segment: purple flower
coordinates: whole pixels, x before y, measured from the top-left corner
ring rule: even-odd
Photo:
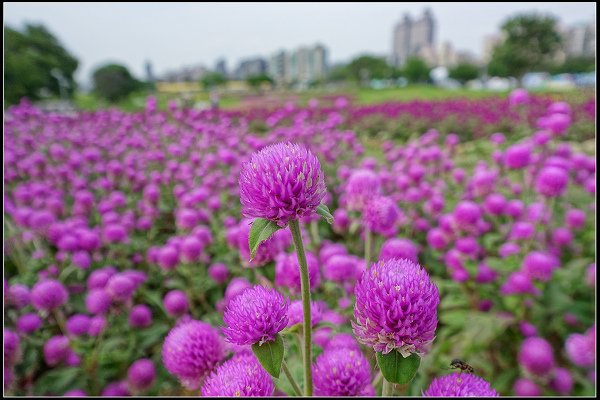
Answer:
[[[138,328],[142,328],[150,326],[152,323],[152,313],[150,308],[147,305],[141,304],[135,306],[131,308],[128,320],[131,327]]]
[[[595,361],[595,327],[593,327],[584,334],[577,334],[577,333],[569,335],[565,343],[565,347],[568,358],[570,359],[572,363],[580,367],[590,367],[594,365]]]
[[[439,250],[443,250],[447,246],[448,242],[446,235],[442,229],[438,228],[434,228],[429,230],[427,234],[427,241],[428,245],[434,249]],[[405,258],[410,258],[409,256]]]
[[[217,332],[211,325],[198,321],[192,320],[174,327],[167,336],[163,344],[162,353],[163,363],[168,372],[177,377],[185,387],[191,390],[198,388],[202,380],[217,364],[224,357],[224,347],[222,341]]]
[[[18,335],[11,330],[6,328],[5,327],[3,331],[4,337],[4,362],[5,368],[9,368],[16,364],[20,360],[21,354],[20,340]]]
[[[262,344],[269,341],[275,340],[275,335],[286,327],[288,322],[288,315],[289,301],[274,289],[269,289],[258,285],[245,290],[230,301],[223,318],[225,325],[223,332],[228,342],[239,345]]]
[[[481,216],[481,211],[479,205],[470,201],[461,201],[455,208],[453,213],[454,217],[459,224],[468,226],[472,226],[476,225]]]
[[[542,392],[538,385],[532,381],[528,379],[523,378],[519,378],[514,384],[513,389],[516,396],[541,396]]]
[[[287,143],[280,143],[265,147],[259,152],[252,154],[251,160],[243,164],[239,179],[242,214],[248,218],[264,218],[277,222],[279,226],[286,226],[290,220],[296,220],[306,215],[311,215],[320,204],[326,192],[323,173],[318,159],[307,149],[297,144]]]
[[[19,317],[16,323],[16,327],[18,332],[27,334],[34,332],[42,326],[42,320],[37,314],[33,313],[28,313]]]
[[[530,144],[524,143],[519,143],[511,146],[506,149],[505,153],[505,157],[504,161],[506,166],[510,169],[520,169],[525,167],[530,164],[532,149]]]
[[[171,290],[165,295],[163,302],[165,308],[168,314],[175,317],[178,317],[184,314],[188,311],[189,305],[187,297],[185,293],[179,290]]]
[[[325,278],[337,282],[341,282],[355,279],[354,278],[357,267],[358,258],[351,255],[334,255],[329,257],[323,266],[323,273]]]
[[[533,251],[526,255],[523,261],[521,271],[525,273],[533,279],[536,279],[545,282],[551,279],[554,269],[559,268],[559,260],[554,256],[550,254],[538,251]]]
[[[569,395],[573,388],[574,382],[570,372],[564,368],[556,368],[552,379],[549,384],[552,389],[561,395]]]
[[[513,106],[521,105],[529,103],[530,99],[529,92],[528,94],[527,90],[521,88],[517,88],[512,91],[509,96],[508,100],[510,105]]]
[[[69,296],[67,290],[60,282],[53,280],[45,280],[35,284],[31,291],[31,302],[34,308],[41,310],[52,310],[61,306],[67,302]]]
[[[63,397],[86,397],[87,395],[85,391],[80,389],[73,389],[68,391],[63,394]]]
[[[400,216],[400,211],[396,203],[391,198],[383,196],[377,196],[373,197],[370,197],[363,207],[363,219],[366,227],[373,232],[381,234],[384,234],[393,229]]]
[[[142,391],[149,389],[153,385],[156,375],[156,371],[155,367],[153,363],[150,359],[141,359],[134,362],[129,368],[127,372],[127,379],[130,386],[137,390]]]
[[[18,309],[20,309],[30,304],[30,293],[29,289],[26,285],[18,284],[19,283],[11,285],[8,291],[8,297],[9,303],[13,305]]]
[[[380,179],[375,172],[367,169],[359,169],[354,171],[353,171],[348,180],[348,182],[345,188],[345,195],[349,210],[354,210],[361,211],[369,199],[381,192],[381,183]]]
[[[102,288],[98,289],[91,289],[87,294],[85,300],[86,308],[89,313],[94,314],[102,314],[108,311],[111,305],[112,300],[109,294]]]
[[[300,293],[301,288],[300,271],[297,256],[295,253],[289,254],[285,253],[281,253],[276,257],[275,268],[275,285],[282,286],[288,287],[294,294]],[[311,290],[315,290],[320,283],[320,274],[318,261],[315,255],[310,252],[306,252],[306,256],[310,286]]]
[[[253,354],[248,352],[242,352],[224,363],[208,376],[203,385],[202,390],[202,396],[208,397],[212,396],[217,397],[259,397],[272,396],[275,387],[271,377],[264,369]]]
[[[87,334],[89,328],[90,322],[90,317],[86,315],[82,314],[77,314],[72,316],[67,320],[66,325],[66,329],[69,335],[78,336],[82,335]]]
[[[303,305],[301,300],[293,300],[289,306],[288,313],[288,320],[287,327],[292,326],[303,322]],[[320,302],[311,302],[311,319],[312,327],[319,323],[322,319],[322,310]]]
[[[360,347],[354,336],[348,333],[339,333],[331,338],[327,343],[325,347],[325,351],[340,348],[352,349],[360,352]]]
[[[556,197],[562,195],[567,186],[569,177],[567,172],[564,169],[556,167],[544,167],[539,173],[536,178],[535,187],[537,192],[547,197]]]
[[[570,228],[574,229],[578,229],[582,228],[585,224],[586,218],[585,212],[579,209],[571,209],[566,212],[565,217],[565,222]]]
[[[120,381],[118,382],[114,382],[107,385],[101,392],[101,396],[106,397],[113,397],[130,396],[130,393],[127,387],[127,383],[124,381]]]
[[[500,246],[498,253],[499,254],[501,258],[506,258],[513,255],[518,254],[520,251],[520,247],[517,243],[507,242]]]
[[[508,276],[506,282],[501,286],[500,292],[502,295],[523,294],[528,294],[539,295],[540,291],[533,284],[530,276],[524,272],[520,271],[515,271]]]
[[[546,340],[540,337],[528,337],[521,344],[518,359],[519,363],[530,373],[539,376],[544,376],[549,374],[554,368],[554,360],[552,347]]]
[[[532,324],[528,322],[521,322],[519,325],[520,330],[524,337],[529,337],[536,336],[537,334],[537,328]]]
[[[379,259],[383,261],[384,260],[395,258],[405,258],[417,263],[418,259],[419,250],[417,246],[411,241],[407,239],[392,238],[385,241],[382,246],[380,252]]]
[[[424,354],[435,335],[437,324],[437,306],[439,302],[439,293],[436,285],[431,281],[427,272],[417,264],[407,259],[391,259],[376,263],[363,273],[355,287],[356,302],[354,312],[356,322],[352,322],[354,334],[361,343],[373,347],[376,352],[388,353],[396,348],[405,357],[412,353]]]
[[[88,333],[90,336],[97,337],[104,329],[106,325],[106,319],[105,317],[101,315],[97,315],[97,316],[91,318]]]
[[[159,250],[157,256],[157,263],[162,269],[166,270],[170,270],[176,267],[179,262],[179,255],[177,250],[174,246],[166,245]]]
[[[227,266],[222,263],[216,263],[209,266],[208,271],[209,276],[217,283],[221,284],[226,282],[228,278],[229,274],[229,270]]]
[[[355,349],[341,348],[333,348],[335,349],[325,350],[322,354],[318,356],[312,368],[313,372],[314,392],[315,396],[357,396],[361,394],[365,387],[369,385],[371,376],[369,363],[360,351]]]
[[[134,282],[128,277],[121,274],[116,274],[109,279],[105,287],[107,292],[113,300],[123,302],[131,298],[135,290],[136,286]]]
[[[427,390],[423,392],[423,397],[497,397],[500,395],[489,385],[491,384],[482,378],[472,374],[459,372],[456,372],[449,375],[434,378]]]
[[[70,352],[69,341],[68,337],[62,336],[53,336],[44,343],[43,349],[44,359],[49,366],[55,366],[61,362],[66,360]]]

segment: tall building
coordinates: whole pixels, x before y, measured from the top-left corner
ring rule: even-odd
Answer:
[[[567,56],[595,56],[595,22],[591,22],[589,23],[578,24],[567,28],[564,39],[565,49],[564,49]]]
[[[215,72],[216,72],[223,75],[223,76],[227,77],[228,75],[226,60],[222,58],[216,62],[215,68]]]
[[[145,69],[146,81],[149,82],[153,82],[155,81],[155,77],[153,71],[152,64],[150,61],[146,61],[145,64]]]
[[[328,51],[323,45],[318,44],[311,47],[302,46],[289,53],[283,50],[278,51],[271,56],[269,60],[268,73],[278,84],[285,84],[294,82],[301,84],[307,84],[316,80],[323,79],[326,75],[328,71]]]
[[[234,75],[236,79],[244,80],[252,76],[259,75],[267,73],[267,63],[264,59],[259,57],[255,57],[241,61]]]
[[[395,66],[399,67],[403,66],[407,59],[412,56],[419,56],[435,62],[435,42],[436,24],[431,9],[426,9],[421,17],[414,21],[410,15],[405,14],[403,18],[394,28],[391,61]]]

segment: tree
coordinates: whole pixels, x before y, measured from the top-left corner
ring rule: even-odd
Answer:
[[[340,82],[348,80],[350,76],[349,69],[348,71],[347,65],[337,65],[332,68],[331,69],[328,74],[327,80],[331,82]]]
[[[501,28],[505,36],[504,42],[494,48],[488,71],[490,75],[507,76],[515,76],[520,82],[524,74],[539,69],[545,68],[561,45],[562,39],[556,28],[557,21],[552,16],[542,16],[534,14],[524,14],[511,18],[504,23]]]
[[[424,83],[429,81],[430,68],[423,59],[416,57],[410,57],[406,62],[403,69],[403,75],[407,78],[409,82],[414,83]]]
[[[272,78],[265,74],[257,74],[259,75],[255,75],[249,76],[245,81],[249,84],[248,85],[255,89],[260,89],[263,83],[268,83],[273,86],[274,82]]]
[[[449,77],[456,80],[464,85],[468,81],[476,79],[479,75],[480,70],[478,66],[467,62],[463,62],[449,69]]]
[[[93,73],[94,91],[101,97],[111,102],[115,102],[126,97],[140,87],[140,83],[132,76],[127,68],[118,64],[107,64],[96,69]]]
[[[596,60],[594,56],[573,56],[565,59],[563,63],[557,66],[550,67],[550,72],[555,74],[560,73],[580,73],[591,72],[595,71],[596,66],[595,65]]]
[[[59,83],[59,78],[62,82],[64,95],[71,97],[76,87],[73,75],[79,64],[78,60],[63,47],[53,34],[48,31],[43,25],[35,25],[27,24],[22,32],[18,31],[7,26],[4,29],[5,48],[4,53],[4,81],[5,87],[4,96],[6,103],[13,104],[18,103],[23,96],[33,100],[40,99],[44,91],[57,96],[61,94],[61,87]]]
[[[206,74],[201,78],[201,83],[205,90],[210,90],[216,87],[218,87],[226,83],[227,79],[223,74],[216,72],[210,72]]]
[[[386,60],[382,57],[364,56],[360,56],[349,63],[346,68],[347,70],[347,76],[351,79],[357,82],[374,79],[386,79],[391,77],[392,73],[392,67],[387,64]]]

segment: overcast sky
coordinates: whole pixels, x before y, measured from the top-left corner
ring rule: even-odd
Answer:
[[[430,6],[437,22],[437,42],[450,41],[458,49],[471,51],[476,55],[482,54],[484,36],[497,32],[502,22],[508,17],[520,12],[535,11],[553,14],[565,25],[595,20],[595,3],[546,3],[522,2],[514,3],[300,3],[4,3],[4,23],[18,29],[26,22],[43,23],[81,63],[75,77],[81,82],[89,81],[92,69],[108,61],[123,63],[139,78],[144,78],[144,64],[147,59],[152,62],[155,74],[159,75],[171,69],[200,64],[213,68],[218,58],[225,57],[229,71],[243,58],[255,55],[267,56],[280,49],[293,50],[296,46],[322,43],[328,48],[331,62],[346,61],[359,54],[366,53],[388,55],[391,49],[393,27],[406,11],[418,18],[425,7]]]

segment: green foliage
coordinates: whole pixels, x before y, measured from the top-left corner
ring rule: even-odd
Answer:
[[[478,66],[467,62],[463,62],[449,69],[449,77],[458,81],[462,84],[475,79],[479,76],[480,70]]]
[[[556,28],[557,21],[552,16],[541,16],[533,14],[526,14],[514,17],[506,21],[502,26],[502,30],[506,38],[503,43],[495,47],[488,68],[488,74],[498,76],[514,76],[520,79],[527,72],[544,69],[560,46],[562,39]]]
[[[261,218],[257,218],[253,221],[249,236],[249,247],[251,254],[251,256],[253,259],[260,244],[265,241],[269,239],[277,230],[282,229],[276,222]]]
[[[376,353],[377,363],[385,379],[389,382],[400,384],[407,384],[414,378],[420,365],[421,357],[414,353],[407,357],[404,357],[399,351],[394,350],[386,354],[378,352]]]
[[[393,68],[387,64],[386,60],[382,57],[364,56],[360,56],[349,63],[346,68],[347,70],[346,76],[350,79],[356,82],[360,82],[364,80],[379,79],[386,79],[392,77]]]
[[[402,71],[403,76],[407,78],[411,83],[424,83],[429,81],[429,74],[431,69],[426,63],[423,59],[416,57],[410,57],[407,61]]]
[[[97,68],[93,73],[94,89],[98,96],[113,103],[128,96],[140,87],[140,83],[134,78],[126,67],[118,64],[109,64]]]
[[[279,377],[284,354],[284,345],[282,335],[277,334],[274,341],[269,341],[261,344],[259,343],[252,344],[252,350],[258,360],[268,373],[275,378]]]
[[[595,57],[591,56],[577,56],[573,57],[570,57],[564,60],[564,62],[558,65],[551,67],[548,71],[554,74],[565,73],[580,73],[591,72],[595,71],[596,67],[596,61]]]
[[[337,65],[330,70],[328,76],[328,81],[331,82],[341,82],[349,80],[350,77],[349,72],[347,65]]]
[[[65,94],[71,97],[76,87],[73,75],[79,64],[78,60],[67,51],[53,35],[42,25],[31,25],[27,24],[22,32],[18,31],[7,26],[4,29],[4,80],[5,86],[4,97],[6,104],[14,104],[19,102],[21,98],[26,97],[32,100],[36,100],[42,97],[42,91],[46,91],[51,95],[60,96],[60,87],[57,78],[52,75],[51,71],[55,70],[60,71],[65,81]]]
[[[272,85],[274,82],[272,78],[265,74],[258,74],[260,75],[255,75],[249,76],[246,80],[246,81],[250,86],[254,88],[258,88],[264,83],[268,83]]]
[[[227,81],[227,78],[223,74],[216,72],[209,72],[201,78],[200,82],[203,86],[205,90],[210,90],[210,89],[224,85]]]

